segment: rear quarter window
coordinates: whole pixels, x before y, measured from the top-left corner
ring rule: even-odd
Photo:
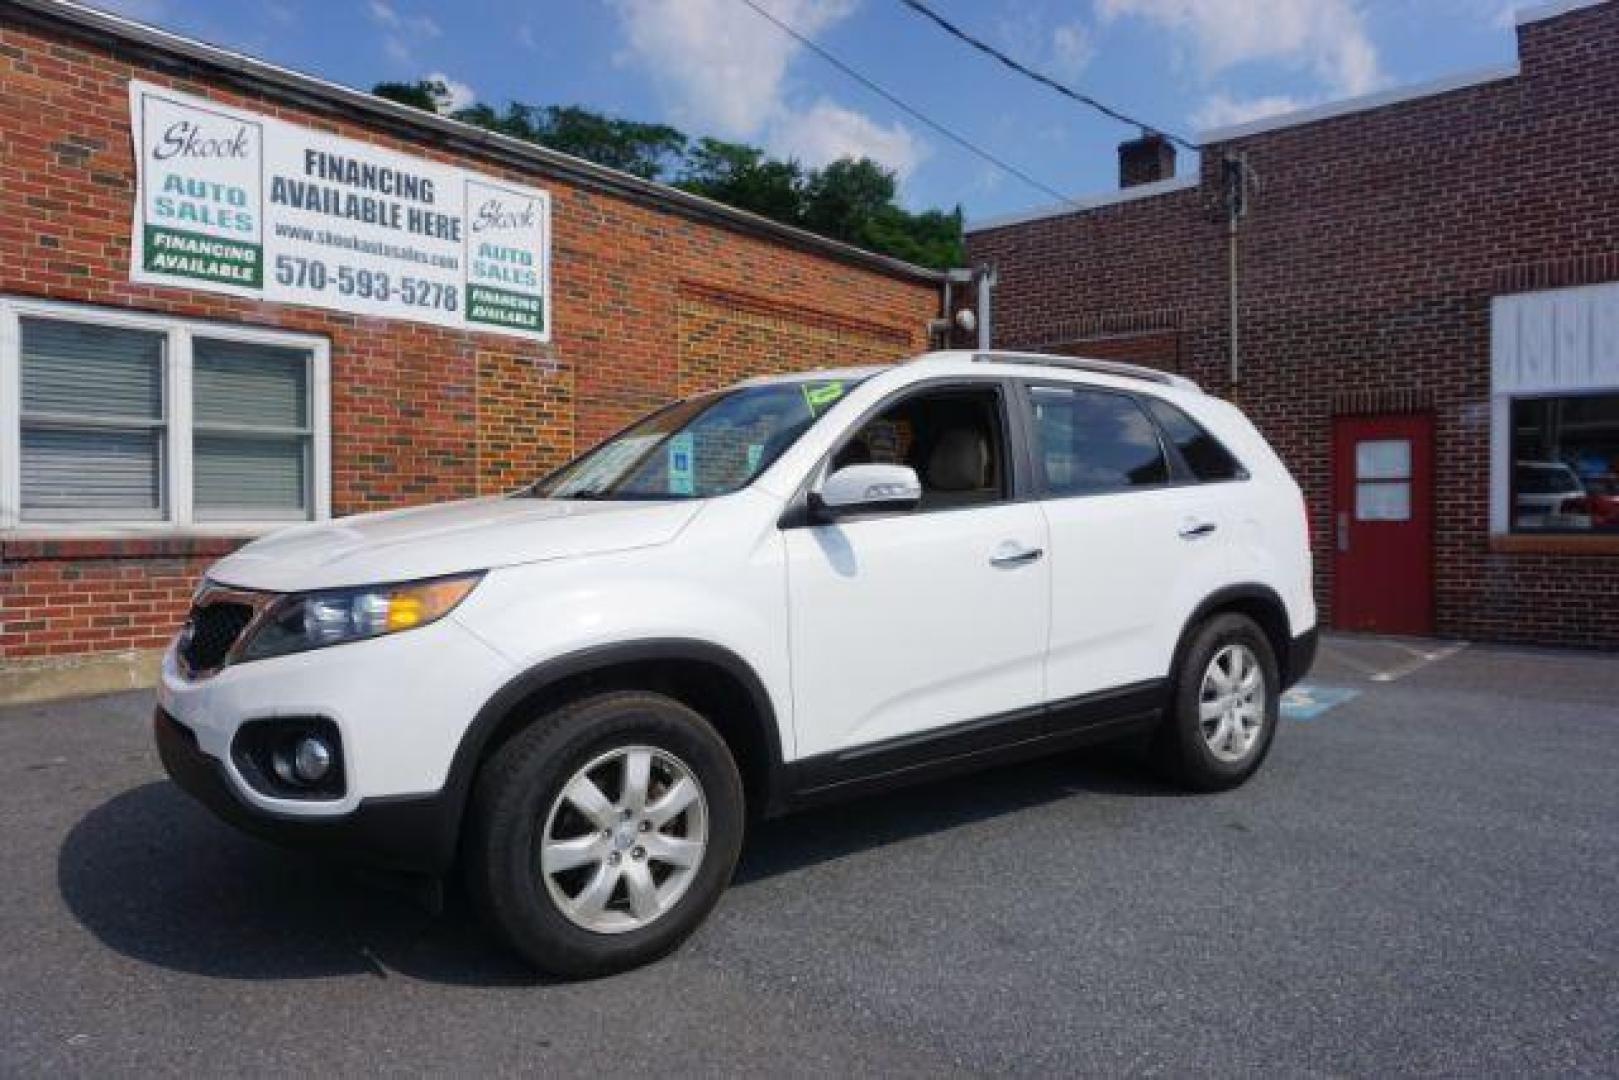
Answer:
[[[1230,451],[1211,434],[1181,409],[1160,398],[1147,397],[1145,401],[1148,409],[1163,431],[1166,438],[1178,451],[1185,464],[1199,482],[1245,479],[1249,474]]]

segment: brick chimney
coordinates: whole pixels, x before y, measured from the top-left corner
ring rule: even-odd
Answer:
[[[1121,189],[1172,178],[1175,174],[1176,152],[1174,145],[1163,136],[1155,132],[1148,132],[1140,137],[1120,144],[1118,150]]]

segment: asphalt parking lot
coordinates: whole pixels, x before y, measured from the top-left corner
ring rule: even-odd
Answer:
[[[1266,769],[1241,791],[1187,798],[1157,785],[1127,752],[1060,757],[769,824],[752,837],[738,881],[706,928],[674,959],[622,977],[576,985],[540,983],[505,958],[459,910],[434,918],[406,897],[235,835],[163,781],[147,733],[150,695],[136,693],[0,711],[0,1075],[77,1073],[512,1072],[831,1073],[1614,1074],[1619,1061],[1619,656],[1335,640],[1305,693],[1295,699]]]

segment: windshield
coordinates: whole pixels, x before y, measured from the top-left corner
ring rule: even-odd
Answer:
[[[544,498],[661,500],[710,497],[729,493],[749,484],[861,379],[786,382],[748,386],[690,398],[653,414],[535,484],[526,494]]]

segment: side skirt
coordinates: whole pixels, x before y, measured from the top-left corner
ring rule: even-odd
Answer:
[[[1064,749],[1126,737],[1149,729],[1162,717],[1167,686],[1166,680],[1150,680],[1128,686],[961,723],[944,728],[802,759],[785,765],[786,809],[795,809],[1045,755]]]

